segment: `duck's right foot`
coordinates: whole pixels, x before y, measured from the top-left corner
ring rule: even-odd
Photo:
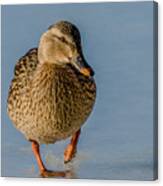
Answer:
[[[66,170],[68,171],[56,171],[44,170],[42,171],[41,172],[41,176],[45,178],[54,177],[67,177],[70,173],[70,171]]]

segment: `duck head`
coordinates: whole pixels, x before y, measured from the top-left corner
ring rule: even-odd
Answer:
[[[88,64],[85,59],[82,52],[81,41],[80,33],[76,26],[66,21],[61,21],[57,23],[49,27],[49,28],[41,37],[38,49],[38,58],[40,63],[51,63],[63,66],[67,64],[71,64],[72,65],[85,76],[93,76],[94,74],[93,70],[92,69]]]

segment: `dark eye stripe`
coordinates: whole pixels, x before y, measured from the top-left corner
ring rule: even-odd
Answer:
[[[68,45],[71,45],[71,43],[67,41],[64,37],[59,37],[55,35],[52,36],[56,38],[59,40],[64,43]]]
[[[68,41],[63,37],[60,37],[54,34],[53,37],[57,38],[59,40],[67,45],[68,45],[73,51],[76,46],[72,43]]]
[[[60,40],[65,43],[68,43],[64,37],[59,37]]]

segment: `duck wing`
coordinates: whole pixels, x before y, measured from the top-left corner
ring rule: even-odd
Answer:
[[[17,79],[21,79],[19,80],[25,83],[33,74],[33,73],[35,70],[38,64],[37,52],[37,48],[32,48],[34,49],[30,49],[24,56],[19,59],[15,66],[14,73],[14,78]]]
[[[16,94],[15,96],[23,91],[26,86],[27,88],[27,86],[35,71],[38,64],[37,52],[37,48],[32,48],[34,49],[30,49],[24,56],[19,59],[15,66],[14,73],[14,77],[11,83],[10,89],[9,92],[9,98],[11,94]]]
[[[14,113],[17,111],[14,109],[17,109],[21,103],[20,97],[27,91],[28,86],[30,83],[36,69],[38,64],[37,49],[38,48],[34,48],[32,49],[31,49],[23,56],[19,59],[15,66],[14,72],[14,76],[11,82],[10,89],[9,87],[9,92],[7,102],[7,107],[8,113],[11,117],[12,113]]]

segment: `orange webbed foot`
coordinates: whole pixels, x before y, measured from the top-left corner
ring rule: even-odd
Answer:
[[[43,170],[42,172],[41,170],[41,175],[40,173],[41,177],[45,178],[56,177],[63,177],[61,178],[70,177],[68,176],[72,173],[68,170],[66,171],[57,171]]]

